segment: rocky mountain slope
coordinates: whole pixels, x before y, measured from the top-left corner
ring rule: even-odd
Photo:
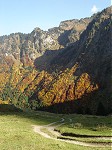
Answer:
[[[40,109],[57,112],[71,113],[75,112],[78,113],[101,114],[101,115],[111,113],[111,91],[112,93],[111,84],[111,58],[112,54],[111,47],[111,26],[110,22],[111,6],[101,12],[89,18],[82,19],[78,20],[71,20],[65,21],[60,23],[59,27],[53,28],[47,31],[43,31],[39,28],[35,28],[30,34],[26,34],[18,33],[7,36],[0,37],[0,88],[1,94],[0,96],[2,101],[12,102],[14,104],[19,107],[29,108],[36,109]]]

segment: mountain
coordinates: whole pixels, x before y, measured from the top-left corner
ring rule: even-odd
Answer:
[[[111,107],[111,94],[112,90],[111,85],[111,68],[112,70],[111,63],[112,58],[111,41],[111,36],[110,15],[110,9],[112,8],[107,8],[109,9],[106,9],[102,12],[98,14],[97,15],[90,23],[87,27],[87,29],[81,34],[80,39],[76,45],[72,45],[71,47],[67,47],[62,54],[58,55],[55,59],[52,65],[61,67],[62,70],[66,68],[70,68],[68,72],[64,74],[64,77],[63,77],[57,81],[54,85],[57,89],[57,91],[61,91],[62,96],[63,94],[63,98],[59,97],[59,93],[57,92],[58,97],[57,101],[65,99],[65,101],[68,100],[80,99],[77,104],[77,108],[73,107],[77,110],[70,110],[70,108],[67,108],[72,112],[80,112],[86,113],[89,109],[89,112],[95,113],[99,113],[100,106],[102,106],[103,112],[103,113],[108,112],[110,111]],[[53,87],[45,95],[53,92],[54,87]]]
[[[111,113],[111,95],[112,91],[111,84],[111,59],[112,55],[111,46],[111,20],[110,16],[112,6],[98,13],[89,18],[69,20],[61,22],[59,26],[48,30],[49,31],[44,31],[39,28],[35,28],[30,34],[26,34],[18,33],[0,37],[0,63],[1,61],[0,70],[0,87],[1,94],[0,96],[2,101],[10,102],[21,108],[41,109],[54,112],[65,113],[83,113],[103,115]]]

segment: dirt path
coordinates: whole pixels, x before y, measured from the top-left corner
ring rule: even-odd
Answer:
[[[68,143],[70,143],[82,146],[97,147],[104,147],[111,146],[111,144],[109,143],[104,143],[106,144],[100,143],[91,143],[76,141],[65,139],[57,139],[58,136],[62,136],[60,135],[62,134],[57,131],[54,131],[55,128],[60,126],[64,124],[64,120],[63,117],[61,121],[54,122],[50,124],[41,126],[34,125],[32,126],[34,131],[35,132],[46,138],[53,139],[53,140],[62,141]],[[103,139],[107,140],[111,138],[106,137],[108,138],[104,137],[100,137],[100,138],[98,137],[97,139],[101,139],[105,140]],[[53,135],[55,136],[51,136],[49,133],[45,133],[44,131],[41,130],[44,129],[45,129]],[[56,125],[57,124],[59,125]]]

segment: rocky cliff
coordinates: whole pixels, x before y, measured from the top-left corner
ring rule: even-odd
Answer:
[[[6,56],[13,55],[15,59],[20,60],[23,56],[27,54],[29,58],[29,59],[33,60],[40,56],[44,54],[46,50],[57,50],[65,47],[71,43],[72,43],[78,40],[80,35],[86,28],[88,24],[92,19],[93,17],[89,18],[85,18],[80,20],[71,20],[65,21],[60,23],[59,27],[55,27],[48,30],[49,31],[44,31],[37,27],[29,34],[25,34],[19,33],[11,34],[8,36],[4,36],[0,37],[0,52]]]

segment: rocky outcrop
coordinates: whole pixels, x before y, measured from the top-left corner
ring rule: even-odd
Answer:
[[[12,34],[8,36],[4,36],[0,37],[0,48],[1,54],[3,54],[6,56],[14,55],[12,56],[17,60],[21,60],[21,58],[25,57],[26,54],[27,56],[27,58],[34,61],[36,58],[42,56],[45,52],[47,50],[57,50],[65,47],[71,43],[79,39],[80,34],[84,31],[90,21],[91,21],[92,17],[91,18],[87,18],[79,20],[71,20],[65,21],[60,23],[59,27],[57,27],[47,30],[49,31],[44,31],[37,27],[29,34],[25,34],[19,33]]]

